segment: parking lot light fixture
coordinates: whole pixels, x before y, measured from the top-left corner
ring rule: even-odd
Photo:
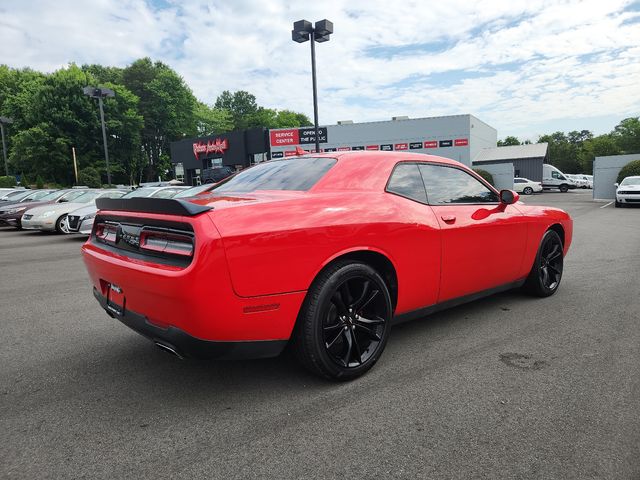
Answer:
[[[3,155],[5,167],[5,175],[8,176],[7,150],[5,138],[4,125],[13,123],[13,119],[6,117],[0,116],[0,130],[2,142]]]
[[[111,181],[108,152],[106,131],[103,107],[103,97],[114,97],[116,93],[112,90],[107,88],[100,88],[89,86],[83,87],[83,93],[91,98],[96,98],[98,99],[101,122],[105,158],[107,173],[107,183],[111,186]]]
[[[313,89],[314,119],[315,137],[316,153],[320,152],[319,143],[318,108],[317,99],[317,86],[316,73],[315,50],[315,42],[322,43],[328,41],[331,34],[333,34],[333,23],[326,19],[324,19],[316,22],[314,27],[308,20],[300,20],[293,23],[292,40],[298,43],[303,43],[310,40],[311,46],[312,81]]]

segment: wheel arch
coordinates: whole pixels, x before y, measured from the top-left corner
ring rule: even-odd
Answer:
[[[546,230],[552,230],[556,232],[559,235],[562,242],[563,247],[566,245],[565,240],[565,232],[564,228],[561,224],[557,223],[550,225],[548,229]]]
[[[315,280],[322,271],[339,261],[351,260],[367,264],[376,270],[384,280],[390,293],[392,305],[392,310],[395,311],[398,299],[398,283],[397,270],[394,264],[384,252],[375,249],[361,247],[338,253],[326,261],[313,277],[310,284]]]

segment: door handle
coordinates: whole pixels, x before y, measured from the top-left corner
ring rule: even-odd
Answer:
[[[455,222],[456,218],[455,216],[451,215],[444,215],[440,217],[444,222],[450,224]]]

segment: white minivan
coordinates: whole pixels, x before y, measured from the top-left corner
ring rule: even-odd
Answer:
[[[555,167],[549,164],[543,164],[543,172],[542,185],[544,189],[558,189],[562,192],[566,192],[570,189],[578,188],[574,181],[569,178]]]

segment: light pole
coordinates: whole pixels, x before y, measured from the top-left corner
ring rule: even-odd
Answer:
[[[102,129],[103,142],[107,173],[107,183],[111,186],[111,181],[108,152],[106,131],[103,107],[103,97],[114,97],[116,93],[112,90],[107,88],[99,88],[88,86],[83,88],[84,94],[92,98],[98,98]]]
[[[4,129],[4,125],[13,123],[13,119],[8,117],[4,117],[0,116],[0,130],[2,141],[3,154],[5,167],[5,175],[8,176],[8,168],[7,157],[5,137]]]
[[[330,36],[333,32],[333,23],[325,19],[316,22],[314,27],[309,21],[303,20],[294,22],[292,33],[292,40],[298,43],[302,43],[311,40],[311,52],[312,74],[314,112],[316,154],[320,152],[319,143],[318,109],[317,100],[317,85],[316,76],[315,53],[315,42],[321,43],[328,41]]]

